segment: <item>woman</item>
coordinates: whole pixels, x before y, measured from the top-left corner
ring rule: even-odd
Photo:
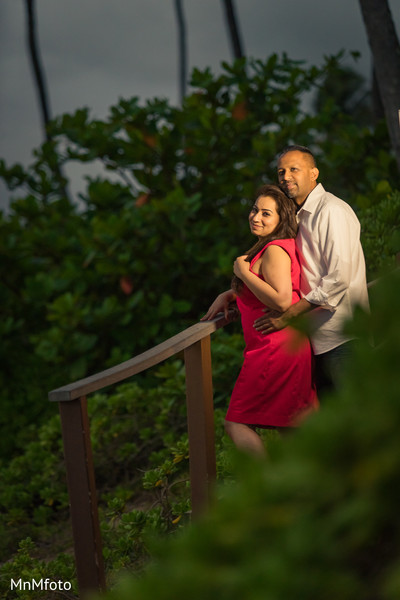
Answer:
[[[265,335],[256,331],[253,326],[255,319],[262,315],[265,307],[281,312],[300,299],[300,266],[296,255],[295,242],[297,227],[294,204],[277,186],[265,185],[259,189],[249,216],[250,231],[259,239],[246,255],[239,256],[234,263],[234,277],[232,281],[232,289],[218,296],[202,320],[212,319],[220,311],[228,312],[229,305],[235,300],[240,311],[245,341],[244,362],[233,391],[225,422],[225,430],[238,448],[259,455],[265,455],[265,447],[255,428],[282,428],[295,426],[306,413],[317,407],[318,403],[312,379],[312,354],[308,339],[290,327]]]

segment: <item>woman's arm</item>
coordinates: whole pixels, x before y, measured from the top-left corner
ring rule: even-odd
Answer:
[[[246,256],[238,257],[234,264],[234,271],[261,302],[271,309],[283,312],[288,309],[292,302],[291,260],[287,252],[277,245],[272,245],[267,248],[262,257],[261,269],[260,269],[265,281],[250,271],[250,264],[245,260]]]

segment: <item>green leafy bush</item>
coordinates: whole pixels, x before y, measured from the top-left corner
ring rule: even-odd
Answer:
[[[373,311],[371,316],[358,311],[354,324],[348,328],[360,337],[355,353],[343,377],[341,393],[326,397],[320,412],[308,420],[299,431],[274,447],[270,460],[266,463],[237,456],[236,483],[219,489],[218,499],[209,515],[174,539],[154,544],[155,561],[142,577],[122,580],[117,588],[106,595],[107,600],[190,598],[194,599],[275,600],[322,598],[331,599],[396,600],[400,594],[400,530],[398,516],[400,497],[400,454],[398,450],[398,425],[400,418],[399,392],[400,316],[394,308],[400,293],[400,276],[397,271],[371,289]]]
[[[190,497],[184,367],[181,359],[169,359],[147,376],[120,385],[106,393],[97,393],[88,398],[88,405],[96,478],[100,501],[99,508],[107,573],[111,582],[122,569],[141,571],[151,557],[146,542],[150,533],[161,535],[177,531],[188,521],[190,514]],[[72,553],[67,493],[59,415],[56,414],[37,430],[36,441],[30,442],[23,453],[0,468],[0,564],[0,595],[8,598],[10,573],[18,574],[23,556],[34,573],[44,570],[42,549],[51,546],[63,565],[63,553]],[[213,337],[216,439],[219,451],[218,470],[222,478],[227,473],[226,444],[223,440],[223,417],[233,383],[232,374],[240,367],[243,342],[241,335],[228,335],[220,329]],[[48,571],[53,573],[51,564]],[[73,565],[71,557],[68,564]]]
[[[36,549],[31,539],[28,537],[20,542],[18,550],[13,559],[0,566],[0,586],[1,596],[3,600],[56,600],[60,600],[66,597],[71,599],[78,598],[74,564],[72,554],[60,554],[55,558],[46,561],[35,557]],[[18,582],[21,580],[29,585],[24,589],[23,584]],[[50,591],[58,588],[62,591]],[[34,588],[31,580],[35,580]]]
[[[90,398],[89,407],[92,441],[98,485],[105,495],[116,486],[124,484],[135,489],[143,476],[143,470],[163,462],[170,453],[169,448],[178,441],[186,429],[184,371],[180,360],[160,367],[156,372],[155,383],[150,389],[138,382],[123,384],[111,394],[96,394]],[[38,430],[36,441],[29,442],[24,453],[16,457],[0,469],[2,485],[0,491],[0,523],[4,532],[0,539],[0,557],[4,560],[24,534],[36,538],[44,528],[66,518],[68,513],[68,499],[66,487],[60,420],[58,413]]]
[[[46,398],[48,390],[122,361],[193,323],[230,279],[233,258],[250,245],[246,224],[247,202],[260,182],[275,180],[274,154],[290,141],[310,145],[318,156],[324,185],[358,207],[370,276],[375,276],[382,266],[392,267],[398,250],[399,192],[393,192],[399,181],[384,124],[362,126],[329,95],[321,95],[317,114],[304,99],[323,87],[324,77],[340,72],[340,56],[329,59],[319,68],[274,55],[267,59],[224,65],[223,75],[215,77],[209,69],[193,71],[193,90],[180,110],[157,98],[141,106],[137,98],[119,101],[104,121],[93,119],[85,108],[57,118],[51,126],[55,142],[43,144],[30,167],[0,165],[0,175],[14,194],[9,214],[0,216],[1,366],[0,510],[1,596],[9,598],[9,579],[24,566],[26,573],[74,577],[70,547],[56,549],[67,556],[45,562],[40,548],[67,523],[67,500],[58,416]],[[289,440],[281,456],[279,443],[270,448],[274,459],[266,468],[245,463],[245,473],[232,474],[230,446],[222,435],[223,414],[241,361],[242,337],[219,332],[212,337],[219,476],[233,486],[235,477],[244,481],[229,497],[228,488],[221,491],[221,510],[205,526],[202,539],[194,527],[191,542],[182,541],[183,563],[189,569],[187,582],[176,584],[177,565],[164,563],[172,583],[192,589],[204,571],[223,597],[249,597],[244,585],[256,582],[254,598],[270,576],[286,599],[299,596],[293,591],[296,584],[313,598],[322,578],[322,562],[327,568],[326,588],[348,584],[348,590],[365,590],[357,578],[360,573],[377,572],[383,581],[382,567],[371,567],[359,540],[365,540],[392,564],[393,536],[378,546],[368,536],[377,522],[348,537],[346,526],[357,511],[368,520],[375,501],[356,500],[354,505],[345,504],[353,492],[359,492],[356,476],[332,467],[328,446],[333,448],[342,434],[334,412],[310,424],[307,436]],[[179,360],[167,362],[152,375],[90,398],[89,404],[97,479],[101,494],[100,510],[109,582],[123,569],[141,571],[155,551],[149,539],[154,534],[179,532],[188,517],[187,454],[183,367]],[[102,175],[88,178],[78,203],[65,196],[66,182],[55,173],[55,163],[68,168],[76,162],[102,165]],[[371,356],[366,352],[363,365],[354,368],[367,398],[382,396],[384,366],[370,368]],[[247,561],[235,541],[242,541],[248,557],[253,557],[254,541],[277,544],[265,575],[260,572],[267,555]],[[306,557],[322,557],[308,578],[311,561],[304,560],[303,571],[287,589],[280,580],[294,567],[304,546]],[[350,420],[342,435],[347,435],[362,411],[358,399],[354,415],[346,412],[350,405],[338,400],[338,419]],[[369,462],[353,467],[367,490],[372,467]],[[378,298],[376,315],[384,315],[380,328],[384,337],[389,308]],[[376,462],[392,475],[385,444]],[[396,598],[396,578],[388,575],[387,599]],[[334,541],[330,556],[324,555],[323,540]],[[338,556],[342,532],[345,545],[344,558]],[[364,391],[364,367],[372,379]],[[235,565],[218,561],[225,552]],[[316,475],[326,492],[317,494]],[[309,521],[301,520],[304,507],[309,508]],[[262,508],[271,503],[271,513],[265,517]],[[344,446],[359,457],[357,447]],[[337,429],[329,434],[330,418]],[[308,526],[312,540],[304,542]],[[380,535],[386,539],[386,520]],[[340,504],[345,514],[334,512]],[[228,586],[237,581],[237,592]],[[383,499],[390,515],[389,499]]]
[[[153,99],[142,106],[137,98],[120,100],[105,120],[92,119],[87,108],[58,117],[51,125],[52,142],[45,142],[35,153],[35,161],[28,169],[0,161],[0,175],[13,193],[9,214],[0,216],[0,257],[2,309],[0,362],[1,410],[0,425],[5,433],[0,440],[0,457],[15,452],[34,436],[34,426],[51,411],[46,400],[48,390],[127,359],[192,324],[231,277],[233,259],[251,244],[247,226],[247,203],[260,183],[275,179],[275,154],[291,141],[311,145],[319,157],[322,179],[328,188],[352,202],[365,197],[384,179],[394,189],[398,180],[385,126],[358,126],[338,103],[322,100],[317,113],[306,99],[323,89],[329,73],[338,78],[342,57],[342,53],[318,67],[274,55],[265,60],[236,61],[233,65],[224,64],[221,76],[195,69],[192,76],[192,91],[181,108],[172,107],[166,100]],[[101,174],[88,178],[78,201],[71,201],[65,196],[66,183],[53,167],[58,163],[66,173],[75,164],[97,166]]]
[[[375,202],[364,208],[360,211],[359,215],[362,227],[362,243],[366,257],[367,267],[369,274],[369,280],[371,280],[383,272],[394,268],[400,264],[400,191],[393,192],[387,189],[387,182],[382,182],[380,189],[376,190],[380,193],[380,197],[375,197]]]

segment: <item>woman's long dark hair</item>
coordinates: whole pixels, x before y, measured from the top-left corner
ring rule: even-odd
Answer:
[[[288,198],[280,188],[274,185],[267,184],[260,187],[256,193],[256,200],[261,197],[270,197],[274,199],[276,204],[276,209],[280,219],[278,225],[272,233],[264,237],[260,237],[256,243],[246,252],[247,256],[246,261],[250,262],[262,249],[268,242],[278,239],[288,239],[296,237],[298,227],[296,219],[296,214],[294,201]],[[231,286],[234,291],[239,294],[243,287],[243,281],[234,274],[232,281]]]

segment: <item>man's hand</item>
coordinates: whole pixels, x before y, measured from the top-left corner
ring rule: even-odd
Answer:
[[[255,329],[261,333],[265,334],[280,330],[287,326],[292,319],[315,308],[315,306],[304,298],[288,307],[290,308],[283,313],[266,309],[266,315],[255,320],[254,325]]]
[[[265,315],[255,320],[254,325],[255,329],[263,334],[266,334],[283,329],[288,325],[288,320],[285,316],[285,313],[281,313],[277,311],[267,310]]]

